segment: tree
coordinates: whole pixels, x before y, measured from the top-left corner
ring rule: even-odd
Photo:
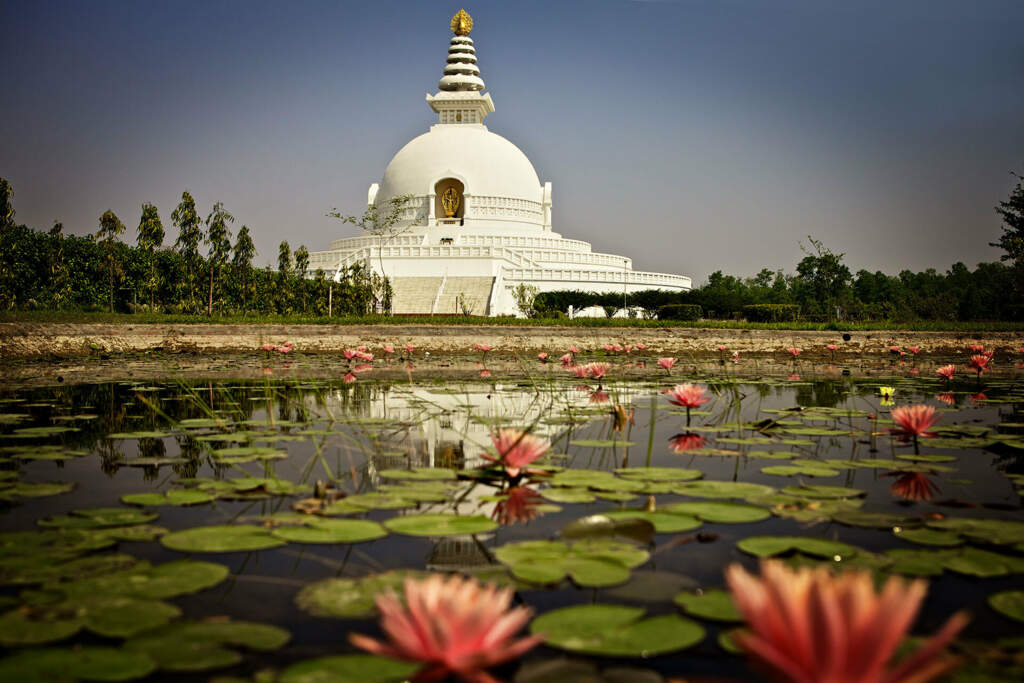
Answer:
[[[361,216],[343,215],[335,208],[326,215],[358,227],[368,234],[378,237],[378,253],[381,276],[379,280],[370,278],[375,283],[374,294],[377,309],[383,312],[390,312],[390,300],[391,286],[384,271],[383,260],[383,247],[389,241],[407,232],[421,217],[416,217],[409,224],[400,224],[415,196],[410,193],[393,197],[381,203],[370,204]]]
[[[199,245],[202,238],[201,220],[196,210],[194,199],[189,192],[185,191],[179,204],[172,213],[172,221],[179,231],[179,235],[175,245],[184,260],[186,268],[186,285],[188,289],[190,305],[193,309],[195,305],[195,279],[199,261]]]
[[[519,283],[512,291],[513,298],[516,304],[517,308],[523,316],[529,318],[534,316],[536,311],[535,306],[536,297],[539,292],[539,288],[535,286],[524,283]]]
[[[100,228],[93,237],[102,246],[105,253],[109,271],[109,312],[113,312],[113,305],[115,270],[120,272],[120,265],[116,261],[117,238],[125,232],[126,228],[113,211],[108,209],[101,216],[99,222]]]
[[[227,263],[231,248],[230,239],[230,232],[226,224],[234,221],[234,217],[225,210],[221,202],[216,202],[206,220],[207,229],[206,242],[209,246],[208,258],[209,264],[209,281],[208,316],[212,316],[212,311],[215,280],[219,279],[221,270]]]
[[[243,225],[238,232],[232,256],[232,265],[235,282],[240,282],[242,312],[246,312],[249,286],[249,277],[252,259],[257,254],[247,226]]]
[[[802,303],[808,312],[819,312],[822,305],[829,320],[835,319],[838,305],[843,295],[848,291],[852,275],[848,267],[842,264],[843,253],[835,254],[825,247],[821,242],[808,235],[809,247],[800,246],[805,256],[797,265],[797,279],[801,287]]]
[[[1019,181],[1007,200],[1000,202],[995,209],[1003,219],[1003,233],[998,241],[989,244],[1003,249],[1006,253],[1001,256],[1001,260],[1012,262],[1015,278],[1016,295],[1019,301],[1024,295],[1024,176],[1010,172]]]
[[[157,209],[152,203],[143,203],[142,212],[138,228],[137,243],[139,248],[143,253],[146,262],[148,273],[144,286],[149,292],[150,311],[154,310],[155,292],[159,285],[159,277],[154,256],[154,251],[162,246],[165,234]]]
[[[13,190],[6,179],[0,177],[0,230],[6,229],[14,226],[15,211],[12,204]]]
[[[290,307],[290,282],[292,274],[292,259],[290,246],[287,241],[282,241],[279,246],[278,267],[278,296],[277,294],[278,308],[280,313],[287,313]]]
[[[305,245],[301,245],[293,252],[295,272],[297,276],[297,285],[300,291],[303,312],[306,313],[306,274],[309,264],[309,253]]]

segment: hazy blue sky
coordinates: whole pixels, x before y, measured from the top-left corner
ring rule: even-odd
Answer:
[[[519,146],[554,188],[554,229],[567,237],[592,241],[595,250],[631,255],[637,268],[689,274],[697,284],[715,269],[748,276],[763,267],[792,269],[800,255],[798,241],[811,233],[857,268],[894,272],[998,259],[999,218],[991,208],[1014,187],[1009,170],[1024,172],[1024,3],[1020,0],[707,0],[530,2],[502,0],[470,4],[479,65],[497,109],[486,125]],[[253,232],[261,263],[274,262],[281,238],[316,251],[353,230],[323,215],[332,208],[361,213],[369,183],[378,181],[393,153],[436,121],[423,96],[436,91],[450,36],[448,20],[461,5],[428,1],[303,2],[214,0],[195,2],[130,2],[4,0],[0,2],[0,174],[13,184],[18,221],[45,230],[58,218],[74,234],[94,232],[101,212],[111,207],[135,235],[142,202],[155,202],[173,243],[170,215],[185,188],[192,192],[204,217],[218,199]]]

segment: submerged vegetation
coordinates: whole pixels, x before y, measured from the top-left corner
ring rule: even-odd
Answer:
[[[772,365],[721,351],[719,360],[683,367],[652,349],[552,349],[508,375],[498,350],[482,343],[442,361],[469,367],[480,379],[445,380],[417,366],[425,353],[411,347],[360,347],[316,363],[320,378],[295,374],[313,360],[292,344],[269,345],[260,355],[243,358],[264,372],[264,381],[133,380],[0,392],[0,587],[0,677],[7,681],[170,679],[188,672],[255,681],[507,680],[651,680],[704,675],[751,681],[762,670],[780,680],[928,680],[955,668],[962,680],[1010,680],[1024,676],[1024,595],[1018,584],[1024,569],[1024,373],[1019,360],[974,347],[953,358],[887,355],[835,364],[794,353]],[[908,633],[937,635],[924,645],[905,642]]]

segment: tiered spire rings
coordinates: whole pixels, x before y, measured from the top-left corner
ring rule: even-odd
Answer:
[[[480,71],[476,64],[475,48],[469,34],[473,27],[473,19],[461,8],[451,19],[450,27],[455,36],[451,38],[446,65],[443,72],[443,76],[439,82],[439,90],[448,92],[469,91],[482,91],[485,87],[484,81],[479,77]]]

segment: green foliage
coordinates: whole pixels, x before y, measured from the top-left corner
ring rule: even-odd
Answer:
[[[702,318],[703,311],[701,306],[694,304],[675,304],[663,306],[658,309],[658,320],[665,320],[692,321]]]
[[[513,289],[512,294],[518,310],[525,317],[530,318],[536,315],[535,301],[539,291],[537,287],[529,284],[521,283]]]
[[[123,271],[117,256],[119,242],[116,239],[125,232],[126,228],[113,211],[108,209],[101,216],[99,222],[100,228],[94,236],[95,241],[101,244],[107,260],[109,276],[109,312],[113,312],[113,305],[115,281],[115,275],[122,275]]]
[[[811,315],[823,316],[830,321],[839,318],[839,308],[849,290],[851,275],[849,268],[842,264],[843,254],[836,254],[823,246],[822,242],[808,236],[809,247],[800,246],[805,256],[796,266],[797,273],[796,290],[797,298],[805,312]]]
[[[1015,265],[1024,266],[1024,177],[1012,172],[1013,177],[1018,179],[1016,186],[1008,199],[999,203],[995,210],[1003,219],[1003,233],[998,242],[989,244],[1000,248],[1007,252],[1000,258],[1005,261],[1012,261]]]
[[[220,277],[223,267],[227,264],[231,249],[230,240],[230,232],[226,224],[234,222],[234,217],[225,210],[221,202],[217,202],[206,219],[207,231],[206,242],[209,246],[208,260],[209,268],[209,293],[207,315],[212,315],[215,284],[219,284]]]
[[[187,290],[189,307],[190,312],[195,310],[196,306],[195,300],[196,280],[200,264],[199,246],[202,236],[200,218],[197,212],[194,200],[189,192],[185,191],[179,204],[172,213],[172,221],[179,231],[179,235],[175,247],[182,256],[185,267],[185,277],[182,282],[182,286]]]
[[[797,320],[800,312],[800,306],[791,304],[752,304],[743,307],[744,316],[748,321],[755,322],[791,322]]]
[[[148,265],[148,272],[145,280],[142,284],[145,290],[149,292],[150,309],[152,310],[155,304],[155,293],[159,285],[159,272],[156,267],[156,261],[154,257],[154,251],[162,246],[165,234],[158,212],[157,207],[150,203],[144,203],[138,229],[137,244]]]

